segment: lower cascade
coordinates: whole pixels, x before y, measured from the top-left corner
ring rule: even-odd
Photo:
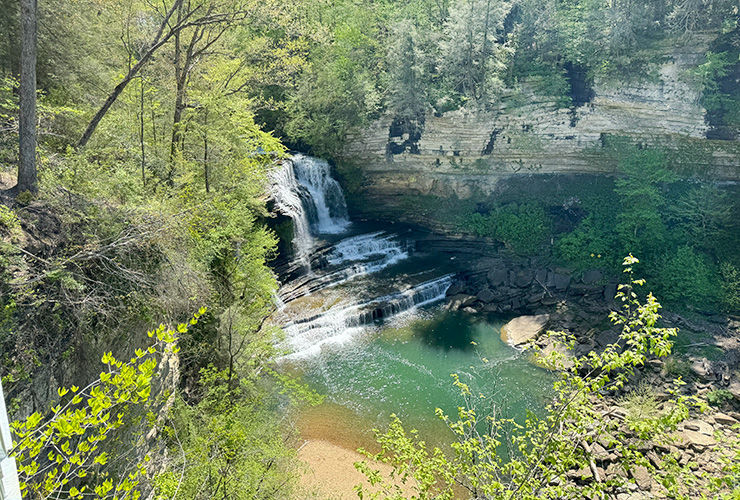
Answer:
[[[452,281],[453,275],[449,274],[413,286],[406,290],[397,292],[365,302],[357,303],[334,307],[323,313],[301,320],[294,321],[283,328],[286,337],[283,347],[290,352],[285,358],[295,358],[318,353],[325,343],[340,343],[350,339],[365,327],[373,325],[380,320],[387,319],[406,311],[442,300]]]

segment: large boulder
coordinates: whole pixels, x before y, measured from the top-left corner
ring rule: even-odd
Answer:
[[[547,314],[531,316],[522,316],[512,320],[501,328],[501,340],[514,346],[520,346],[537,337],[545,330],[551,317]]]

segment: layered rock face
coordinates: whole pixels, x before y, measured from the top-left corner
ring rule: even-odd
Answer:
[[[639,146],[660,146],[672,152],[671,165],[685,175],[708,175],[720,180],[740,180],[740,142],[706,140],[705,111],[700,104],[700,85],[691,82],[691,71],[702,63],[708,42],[695,41],[692,45],[672,47],[655,67],[654,77],[635,82],[617,83],[597,80],[590,89],[588,83],[574,81],[578,74],[571,75],[571,87],[581,89],[570,108],[558,108],[553,100],[535,94],[533,82],[523,83],[519,89],[505,93],[496,109],[476,110],[463,109],[435,115],[430,110],[416,122],[400,126],[393,116],[386,116],[349,140],[345,154],[365,172],[365,197],[392,206],[394,197],[406,194],[466,198],[486,197],[496,193],[502,182],[511,177],[531,176],[535,183],[542,174],[614,174],[618,160],[608,147],[610,136],[625,136]]]

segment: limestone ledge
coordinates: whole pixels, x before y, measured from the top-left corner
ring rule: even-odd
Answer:
[[[700,104],[699,88],[689,83],[688,73],[700,62],[701,47],[679,49],[666,55],[666,61],[658,67],[656,79],[617,86],[598,80],[594,85],[594,97],[585,105],[572,109],[558,109],[553,102],[534,93],[531,85],[523,84],[519,90],[505,94],[495,110],[460,109],[435,116],[431,111],[427,111],[420,135],[411,148],[409,135],[390,137],[392,115],[383,117],[349,140],[344,154],[360,164],[367,175],[366,194],[383,196],[408,193],[468,198],[475,189],[487,195],[496,190],[497,179],[514,175],[575,173],[612,174],[616,171],[616,159],[604,148],[607,136],[627,136],[637,144],[663,147],[676,153],[670,158],[676,170],[710,176],[719,180],[740,181],[740,141],[712,141],[706,139],[705,111]]]

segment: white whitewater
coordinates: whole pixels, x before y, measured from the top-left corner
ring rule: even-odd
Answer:
[[[294,227],[293,244],[296,256],[308,266],[310,253],[315,247],[315,236],[319,234],[339,234],[345,231],[350,224],[346,203],[340,186],[331,176],[329,164],[325,161],[298,154],[283,162],[280,167],[271,172],[270,177],[272,185],[270,193],[278,210],[293,220]]]
[[[286,160],[282,165],[271,172],[270,177],[272,183],[271,194],[279,211],[293,220],[293,245],[297,258],[308,264],[308,255],[315,244],[310,229],[310,225],[301,195],[301,188],[295,176],[292,162]]]
[[[290,324],[284,327],[285,341],[280,347],[290,353],[280,359],[294,359],[307,357],[320,353],[322,346],[346,342],[371,325],[377,320],[386,319],[407,311],[443,300],[447,290],[452,282],[453,275],[446,275],[441,277],[418,284],[404,291],[394,293],[365,302],[335,307],[309,320]]]
[[[280,290],[280,297],[283,301],[288,302],[304,295],[332,286],[336,286],[364,275],[375,273],[408,258],[413,245],[412,241],[399,239],[397,235],[379,231],[343,239],[331,247],[325,252],[326,262],[329,267],[324,272],[311,274],[310,280],[291,286],[290,284]]]
[[[298,154],[291,158],[296,179],[308,192],[309,196],[305,203],[306,209],[309,214],[309,223],[316,234],[340,234],[345,231],[350,224],[345,198],[339,184],[331,175],[331,170],[327,161]]]
[[[334,245],[326,257],[330,265],[335,265],[350,261],[359,261],[366,260],[375,256],[380,257],[392,264],[408,257],[408,244],[404,245],[396,239],[396,235],[390,235],[382,231],[360,235],[345,239]]]

